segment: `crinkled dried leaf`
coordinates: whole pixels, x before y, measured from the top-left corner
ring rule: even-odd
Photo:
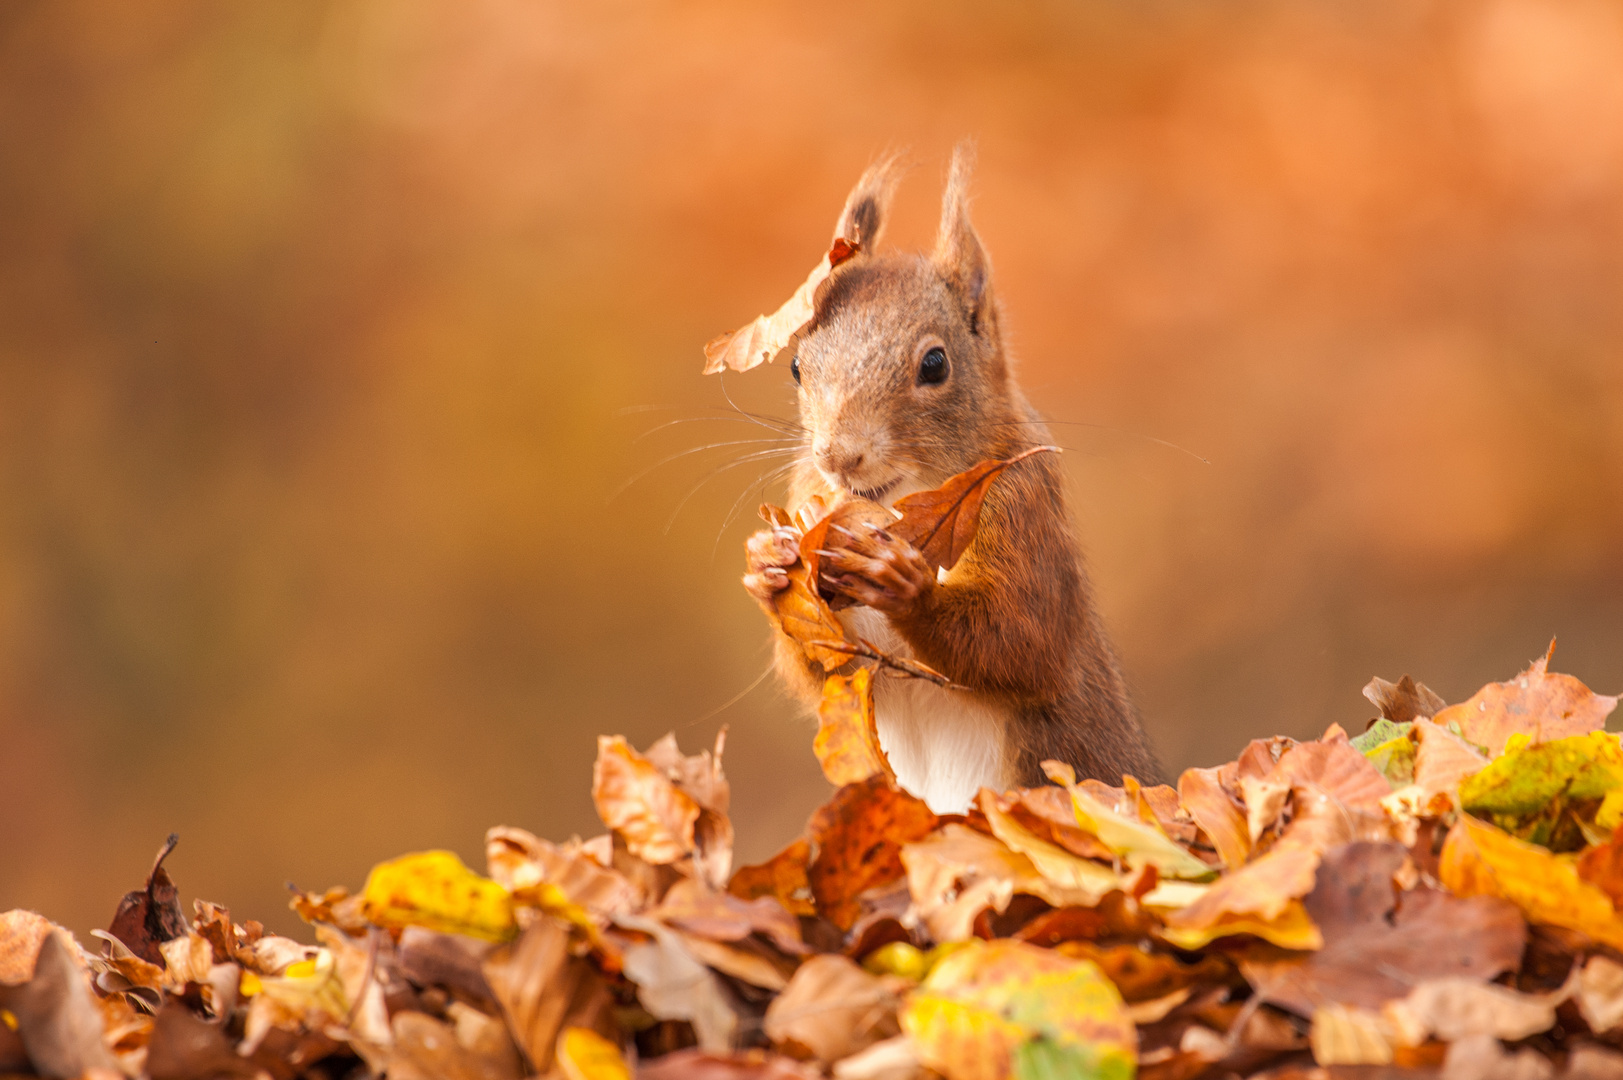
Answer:
[[[650,917],[687,931],[717,940],[738,941],[754,933],[762,934],[784,953],[800,955],[809,951],[802,940],[798,922],[773,896],[744,900],[730,894],[710,892],[691,881],[681,881],[673,885],[657,907],[646,913]]]
[[[1006,798],[984,787],[977,796],[977,805],[985,816],[994,836],[1009,848],[1027,857],[1040,875],[1052,885],[1075,894],[1074,903],[1093,905],[1111,890],[1126,888],[1126,884],[1113,868],[1078,856],[1038,835],[1022,824],[1004,808]]]
[[[828,251],[787,302],[770,315],[761,315],[739,330],[719,336],[705,345],[706,364],[702,373],[711,374],[728,369],[746,371],[774,359],[813,318],[817,291],[833,270],[861,250],[857,242],[837,236]]]
[[[845,640],[845,631],[827,601],[820,595],[815,582],[815,562],[809,560],[812,551],[822,547],[827,525],[826,518],[801,535],[801,556],[794,565],[785,569],[789,584],[773,597],[772,614],[776,627],[800,645],[808,658],[826,671],[834,671],[848,662],[850,656],[822,646],[818,642],[836,642]],[[784,524],[794,522],[789,514],[780,508],[763,504],[760,515],[771,523]],[[809,548],[806,540],[808,536],[814,537]]]
[[[1056,446],[1037,446],[1006,459],[984,461],[950,478],[936,489],[907,495],[895,501],[894,506],[903,516],[887,529],[914,546],[932,566],[950,571],[974,539],[983,502],[992,485],[1006,468],[1035,454],[1060,451]]]
[[[172,833],[158,852],[144,887],[127,893],[121,900],[107,931],[121,941],[137,956],[151,963],[162,964],[159,945],[186,932],[187,924],[179,902],[177,889],[162,863],[178,844],[178,835]]]
[[[1212,876],[1213,869],[1167,837],[1159,828],[1127,817],[1105,805],[1077,784],[1063,782],[1070,774],[1068,770],[1049,768],[1060,763],[1043,762],[1051,778],[1068,788],[1079,825],[1094,834],[1108,847],[1119,855],[1127,866],[1135,870],[1152,864],[1163,876],[1198,880]]]
[[[1607,956],[1598,954],[1593,956],[1583,965],[1574,994],[1585,1021],[1596,1034],[1605,1034],[1613,1031],[1623,1024],[1623,965]]]
[[[289,905],[305,922],[313,924],[325,923],[333,925],[354,936],[362,935],[367,932],[369,925],[362,909],[362,897],[352,896],[347,889],[337,885],[320,894],[295,889]]]
[[[1092,962],[1111,980],[1126,1003],[1137,1003],[1163,1000],[1170,995],[1204,984],[1221,983],[1232,975],[1232,968],[1216,958],[1206,957],[1194,963],[1185,963],[1169,954],[1148,951],[1138,943],[1125,943],[1105,946],[1089,940],[1072,940],[1060,943],[1055,949],[1063,955]]]
[[[817,854],[808,868],[808,881],[819,912],[842,930],[850,930],[862,910],[857,896],[870,888],[896,881],[905,874],[900,855],[902,845],[920,839],[933,829],[938,819],[923,801],[890,785],[882,776],[842,787],[829,802],[815,812],[807,827],[808,838],[817,846]]]
[[[730,786],[722,770],[722,760],[727,730],[725,726],[718,730],[713,750],[685,756],[678,748],[674,734],[668,733],[649,747],[644,756],[672,782],[677,790],[692,799],[701,809],[694,828],[693,864],[702,880],[713,888],[723,888],[731,870],[734,831],[730,821]]]
[[[1190,768],[1179,777],[1178,792],[1180,803],[1210,840],[1226,868],[1233,869],[1243,865],[1249,856],[1251,848],[1246,816],[1222,784],[1218,769]]]
[[[37,956],[46,937],[54,931],[65,936],[64,945],[71,941],[71,937],[65,929],[58,927],[40,914],[22,909],[13,909],[0,915],[0,985],[17,985],[28,982],[33,976]]]
[[[1574,860],[1552,854],[1545,849],[1518,839],[1490,824],[1463,814],[1447,836],[1441,857],[1439,875],[1443,883],[1458,896],[1497,895],[1518,906],[1530,922],[1568,928],[1615,948],[1623,948],[1623,920],[1604,891],[1579,877]]]
[[[996,805],[1018,824],[1040,838],[1046,839],[1073,854],[1084,858],[1104,860],[1114,863],[1116,854],[1094,835],[1079,826],[1068,790],[1051,785],[1034,788],[1023,788],[995,794]]]
[[[1548,1030],[1556,1022],[1555,1008],[1566,995],[1530,995],[1468,977],[1449,977],[1425,981],[1415,986],[1404,998],[1388,1005],[1384,1011],[1402,1043],[1415,1046],[1431,1036],[1450,1043],[1475,1036],[1489,1036],[1511,1042]]]
[[[1420,742],[1416,757],[1414,782],[1427,798],[1447,792],[1451,797],[1462,781],[1485,767],[1489,759],[1464,739],[1445,728],[1433,723],[1422,720],[1415,722],[1414,731]]]
[[[1398,895],[1393,882],[1408,854],[1399,844],[1359,842],[1327,851],[1317,872],[1317,884],[1303,905],[1325,937],[1325,947],[1307,956],[1246,961],[1241,968],[1260,996],[1306,1017],[1328,1003],[1374,1009],[1403,996],[1418,982],[1450,975],[1486,980],[1519,966],[1527,936],[1521,915],[1512,905],[1493,897],[1458,898],[1435,890],[1420,889]]]
[[[861,781],[879,774],[894,781],[894,773],[880,744],[877,732],[872,689],[872,674],[869,669],[860,668],[850,676],[831,675],[826,681],[818,712],[819,726],[813,748],[826,778],[837,786]]]
[[[407,927],[401,934],[395,959],[402,974],[420,987],[440,987],[455,992],[458,997],[495,1010],[498,1002],[483,972],[483,961],[493,950],[492,944],[455,934],[445,934],[418,927]]]
[[[921,1062],[952,1080],[998,1080],[1010,1076],[1131,1077],[1136,1059],[1137,1033],[1115,988],[1093,964],[1006,939],[968,944],[940,961],[901,1012],[901,1024],[918,1049]]]
[[[785,988],[796,967],[795,961],[754,939],[731,942],[715,940],[679,930],[673,930],[685,951],[694,958],[721,973],[741,982],[775,992]]]
[[[730,880],[727,892],[743,900],[752,900],[764,897],[774,897],[790,914],[798,916],[816,914],[807,873],[811,847],[807,840],[802,839],[794,842],[766,863],[739,869]]]
[[[1377,707],[1383,720],[1400,724],[1420,718],[1430,718],[1446,708],[1446,702],[1427,686],[1405,673],[1396,684],[1375,676],[1363,689],[1363,695]]]
[[[920,841],[903,846],[900,857],[907,870],[908,888],[919,916],[936,942],[959,942],[970,938],[976,917],[984,910],[1005,911],[1015,892],[1036,896],[1056,906],[1095,903],[1106,890],[1091,892],[1056,886],[1042,876],[1030,858],[1013,850],[999,840],[955,822],[949,823]]]
[[[623,839],[631,854],[654,865],[673,863],[694,851],[696,829],[701,809],[695,800],[675,786],[669,778],[648,759],[631,748],[621,736],[600,736],[593,778],[592,795],[600,820]]]
[[[556,1061],[567,1080],[632,1080],[632,1073],[618,1045],[591,1029],[571,1025],[559,1037],[556,1052]]]
[[[1469,700],[1438,712],[1432,720],[1444,728],[1456,723],[1463,738],[1486,748],[1491,758],[1502,753],[1511,734],[1530,735],[1534,741],[1549,741],[1602,729],[1606,718],[1617,705],[1618,697],[1594,694],[1579,680],[1569,675],[1548,673],[1547,667],[1556,643],[1552,640],[1549,651],[1513,680],[1486,685]]]
[[[734,1043],[740,1020],[733,998],[714,974],[684,949],[678,935],[652,920],[623,916],[616,922],[650,935],[650,942],[629,947],[625,953],[624,976],[636,985],[639,999],[646,1010],[658,1019],[686,1020],[692,1023],[701,1049],[722,1053]]]
[[[29,979],[17,985],[0,985],[0,1009],[10,1014],[33,1067],[43,1077],[80,1077],[92,1069],[114,1069],[117,1062],[104,1044],[102,1022],[87,976],[59,934],[47,930],[39,939]]]
[[[586,960],[571,956],[569,933],[552,920],[540,919],[528,926],[518,938],[492,951],[482,963],[483,976],[501,1007],[509,1029],[536,1072],[545,1074],[552,1068],[558,1035],[567,1026],[584,1026],[605,1033],[613,1033],[612,1002],[602,979]]]
[[[1251,914],[1221,911],[1213,917],[1201,920],[1199,925],[1169,925],[1156,932],[1161,939],[1181,949],[1196,950],[1225,937],[1246,936],[1256,937],[1285,949],[1303,951],[1321,948],[1324,941],[1322,933],[1312,920],[1299,900],[1288,900],[1280,907],[1278,913],[1266,918]]]
[[[1576,867],[1580,878],[1598,888],[1608,896],[1617,908],[1623,901],[1623,825],[1618,825],[1608,841],[1588,848],[1578,856]]]
[[[555,886],[571,902],[601,917],[631,911],[640,905],[640,895],[625,877],[588,856],[578,841],[560,845],[543,840],[522,829],[500,826],[488,830],[486,836],[487,868],[492,879],[514,894],[530,893],[542,884]]]
[[[461,1045],[453,1028],[420,1012],[404,1011],[395,1015],[391,1020],[392,1046],[387,1062],[387,1074],[390,1080],[517,1080],[517,1075],[502,1067],[507,1063],[487,1059]]]
[[[497,883],[470,870],[454,852],[436,850],[407,855],[374,866],[363,891],[363,910],[374,925],[392,928],[417,926],[494,941],[506,940],[516,931],[512,896]]]
[[[1238,916],[1247,916],[1260,925],[1272,924],[1297,900],[1313,890],[1318,854],[1305,848],[1291,847],[1274,850],[1217,880],[1200,898],[1188,907],[1165,916],[1168,928],[1175,931],[1194,931],[1207,929]]]
[[[781,994],[771,1002],[765,1014],[764,1030],[775,1045],[806,1051],[824,1063],[840,1060],[898,1032],[895,1016],[897,1000],[893,987],[839,954],[821,954],[803,962]]]

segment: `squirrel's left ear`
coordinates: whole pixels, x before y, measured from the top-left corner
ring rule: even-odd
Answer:
[[[900,152],[891,152],[873,164],[865,171],[849,194],[835,227],[834,240],[847,240],[856,245],[860,256],[870,255],[878,241],[888,216],[889,204],[902,171]]]
[[[964,142],[956,147],[951,161],[934,255],[936,268],[963,304],[973,333],[980,334],[992,324],[989,260],[970,221],[968,209],[968,187],[974,154],[972,143]]]

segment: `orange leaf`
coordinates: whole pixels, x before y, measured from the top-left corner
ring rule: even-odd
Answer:
[[[1580,878],[1599,888],[1610,897],[1615,909],[1623,899],[1623,825],[1619,825],[1607,842],[1588,848],[1577,859],[1577,871]]]
[[[1251,844],[1245,815],[1223,787],[1218,777],[1218,769],[1190,768],[1179,777],[1178,792],[1181,803],[1212,842],[1225,866],[1232,870],[1244,864],[1250,852]]]
[[[1526,733],[1539,743],[1603,729],[1606,717],[1616,708],[1618,697],[1594,694],[1580,680],[1568,675],[1548,673],[1547,667],[1556,643],[1552,640],[1548,653],[1511,681],[1486,685],[1468,700],[1438,712],[1432,721],[1443,727],[1456,722],[1464,739],[1486,748],[1491,758],[1502,754],[1510,734]]]
[[[938,488],[905,496],[893,504],[904,515],[889,530],[915,546],[932,565],[950,571],[974,538],[982,504],[993,482],[1011,465],[1039,453],[1059,451],[1055,446],[1037,446],[1007,459],[984,461],[949,479]]]
[[[877,736],[870,669],[860,668],[850,677],[831,676],[826,680],[819,712],[820,727],[814,741],[814,751],[828,780],[837,785],[859,782],[879,773],[894,782],[895,777]]]
[[[705,345],[706,364],[702,373],[716,373],[728,368],[743,372],[772,359],[813,319],[817,291],[836,267],[860,251],[860,243],[837,236],[822,259],[788,301],[770,315],[761,315],[739,330],[719,336]]]
[[[740,868],[733,876],[727,887],[728,893],[743,900],[752,900],[764,897],[775,897],[792,915],[815,915],[806,868],[810,858],[810,844],[801,838],[790,845],[766,863]]]
[[[694,850],[695,828],[701,812],[698,803],[678,789],[652,762],[632,749],[621,736],[599,736],[598,756],[594,769],[592,795],[599,816],[608,827],[620,835],[632,854],[653,865],[674,863]]]
[[[809,884],[820,912],[842,930],[849,930],[862,912],[857,896],[869,888],[898,880],[905,874],[900,855],[902,845],[921,839],[935,827],[937,818],[924,802],[892,786],[883,776],[873,776],[864,781],[842,787],[810,820],[806,831],[819,850],[808,869]]]
[[[801,645],[807,657],[827,671],[833,671],[849,661],[848,655],[819,646],[816,642],[845,640],[844,628],[814,586],[815,563],[808,560],[806,538],[816,536],[814,547],[820,547],[827,530],[826,517],[802,535],[802,558],[786,571],[790,584],[773,599],[773,614],[780,630]],[[761,516],[771,524],[793,528],[795,520],[783,509],[768,504],[761,507]]]

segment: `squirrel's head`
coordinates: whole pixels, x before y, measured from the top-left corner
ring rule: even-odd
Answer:
[[[908,492],[925,489],[991,455],[987,451],[1012,434],[1012,386],[1000,339],[989,261],[968,217],[967,189],[971,155],[961,146],[954,155],[944,196],[938,237],[932,254],[874,253],[895,179],[894,158],[869,168],[849,196],[835,234],[858,242],[857,254],[838,266],[817,295],[815,317],[796,341],[792,366],[812,466],[834,488],[886,503]]]

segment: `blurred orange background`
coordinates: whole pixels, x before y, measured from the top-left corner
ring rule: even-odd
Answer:
[[[57,0],[7,4],[0,17],[0,907],[35,906],[81,932],[104,925],[171,829],[180,890],[290,930],[282,882],[359,885],[371,863],[408,850],[449,846],[481,866],[483,828],[508,822],[557,838],[597,832],[588,783],[597,734],[621,732],[641,746],[670,729],[693,751],[726,723],[741,858],[760,859],[793,837],[827,791],[809,749],[812,728],[767,680],[766,625],[736,581],[766,462],[729,463],[762,444],[696,448],[766,435],[729,409],[793,410],[786,370],[703,378],[700,344],[783,301],[818,258],[848,186],[878,152],[907,146],[916,166],[899,199],[892,243],[928,244],[947,152],[961,136],[979,141],[976,210],[1028,391],[1056,420],[1101,601],[1167,770],[1230,759],[1249,737],[1364,724],[1364,681],[1412,672],[1452,701],[1517,671],[1559,633],[1555,665],[1610,693],[1623,689],[1623,9],[1604,0],[939,3],[561,3],[527,0],[120,4]]]

